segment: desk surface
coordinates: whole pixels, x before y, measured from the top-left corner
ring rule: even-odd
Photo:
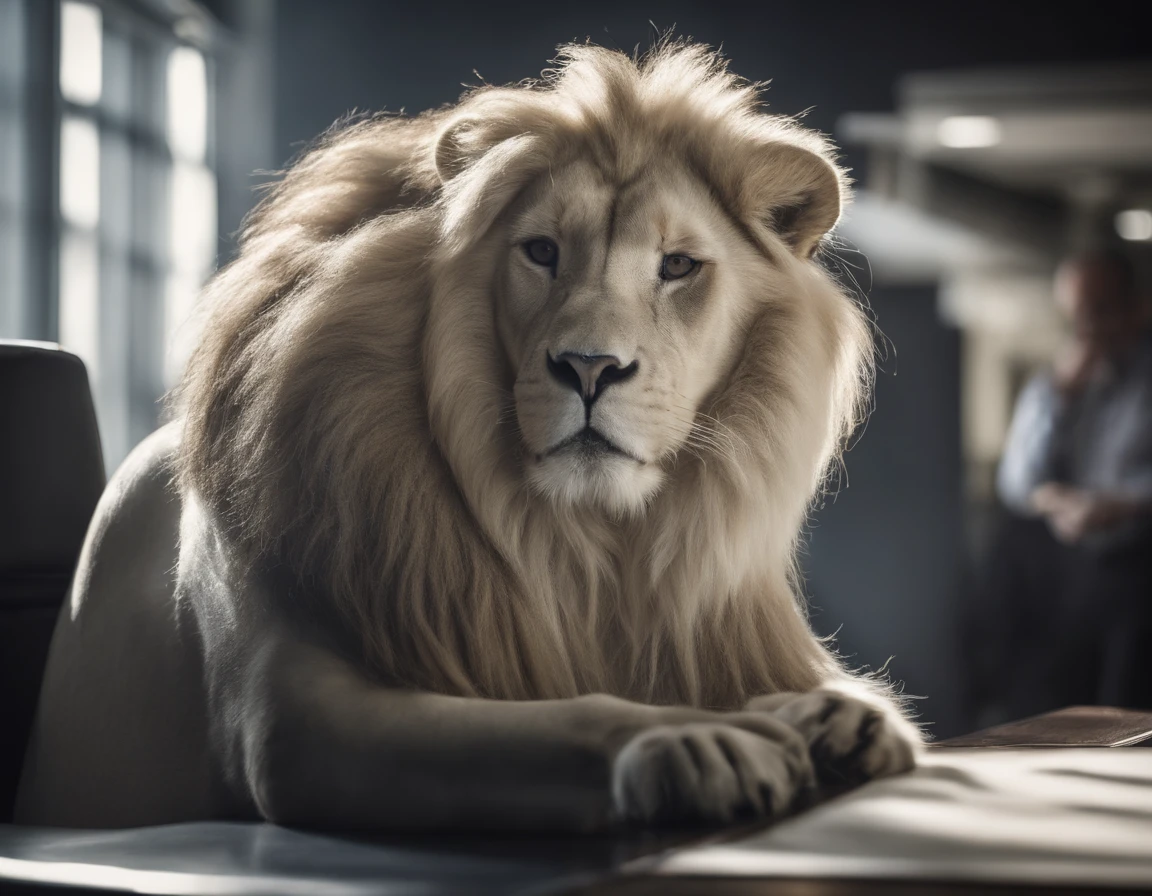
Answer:
[[[1152,892],[1152,747],[1125,749],[940,749],[931,751],[916,772],[869,785],[769,827],[703,834],[622,838],[505,836],[357,837],[293,830],[266,824],[196,823],[121,831],[76,831],[0,825],[0,886],[15,881],[116,892],[366,896],[396,894],[545,896],[549,894],[717,894],[784,893],[793,896],[894,893],[961,892],[976,886],[983,893],[1017,892],[1019,888],[1073,887],[1087,893],[1102,886]]]
[[[171,825],[124,831],[78,831],[0,826],[0,881],[6,879],[56,885],[79,885],[116,892],[245,894],[282,894],[286,896],[389,896],[393,894],[434,894],[438,896],[554,893],[577,888],[604,877],[660,844],[588,838],[450,836],[444,837],[358,837],[293,830],[269,824],[212,822]]]
[[[1113,887],[1152,890],[1152,749],[934,750],[915,773],[872,784],[768,828],[726,831],[701,840],[511,837],[361,838],[291,830],[266,824],[200,823],[106,832],[0,827],[0,879],[150,893],[283,894],[362,896],[369,894],[516,894],[684,892],[744,893],[753,881],[787,881],[791,893],[804,881],[846,881],[915,887],[934,880],[963,885]]]

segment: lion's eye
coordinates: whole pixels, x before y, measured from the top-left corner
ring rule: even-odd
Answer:
[[[555,270],[558,260],[558,247],[551,240],[543,239],[533,239],[524,243],[524,249],[529,259],[534,263]]]
[[[673,280],[682,278],[694,272],[699,266],[699,262],[686,255],[668,255],[663,258],[660,273],[661,278],[667,280]]]

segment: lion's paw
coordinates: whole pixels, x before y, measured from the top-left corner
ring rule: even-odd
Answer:
[[[614,806],[619,818],[646,823],[723,824],[736,820],[772,817],[788,811],[800,798],[812,791],[815,782],[807,746],[797,732],[764,714],[738,713],[716,722],[699,722],[653,727],[642,732],[626,744],[614,761],[612,780]]]
[[[747,708],[754,711],[766,711],[796,728],[808,743],[817,779],[822,786],[847,787],[910,770],[915,766],[919,740],[913,726],[892,709],[887,709],[832,689],[821,689],[805,694],[796,694],[783,701],[780,696],[754,699]]]

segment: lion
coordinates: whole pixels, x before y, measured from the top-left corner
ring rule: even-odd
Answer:
[[[777,816],[834,789],[912,768],[922,738],[887,684],[850,672],[807,623],[795,557],[807,513],[860,417],[870,383],[871,328],[860,307],[822,266],[820,254],[849,191],[829,140],[761,107],[759,86],[734,76],[721,56],[697,44],[666,41],[639,58],[585,44],[568,46],[540,81],[471,90],[455,105],[413,117],[376,117],[337,128],[298,160],[248,219],[237,258],[206,286],[204,331],[174,400],[175,420],[142,443],[114,476],[97,509],[54,641],[16,809],[22,823],[108,827],[227,817],[342,828],[600,830],[621,824],[712,823]]]

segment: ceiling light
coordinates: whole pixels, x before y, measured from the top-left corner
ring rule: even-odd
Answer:
[[[1144,209],[1129,209],[1117,213],[1115,217],[1115,228],[1120,237],[1129,241],[1147,241],[1152,240],[1152,210]]]
[[[952,148],[980,148],[993,146],[1001,142],[1001,127],[998,119],[988,116],[951,116],[940,121],[937,127],[937,139],[941,146]]]

